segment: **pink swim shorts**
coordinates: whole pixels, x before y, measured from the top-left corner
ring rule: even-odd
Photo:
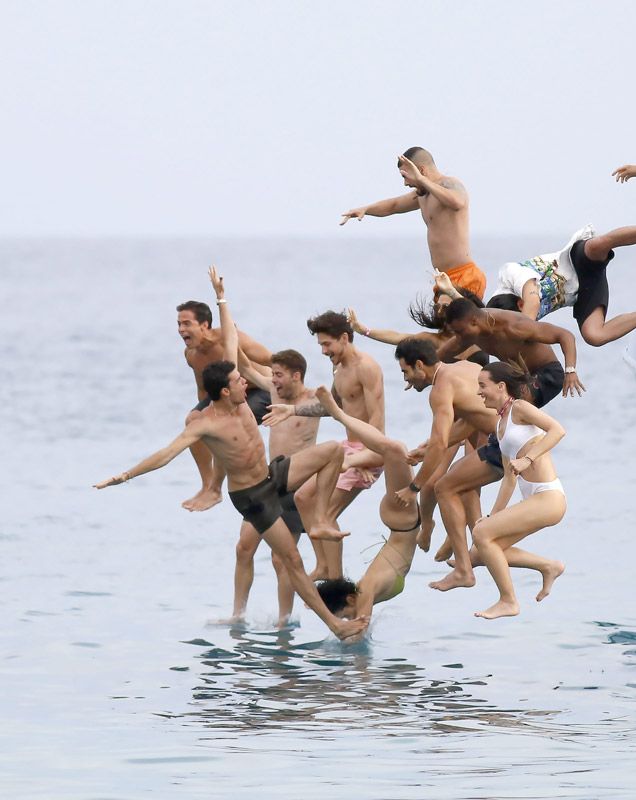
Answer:
[[[357,468],[353,467],[341,473],[337,483],[337,488],[349,491],[356,489],[367,489],[374,484],[383,472],[383,468],[379,467],[368,470],[373,477],[371,481],[368,481],[363,478],[361,473]],[[364,445],[360,442],[344,440],[342,444],[346,456],[365,449]]]

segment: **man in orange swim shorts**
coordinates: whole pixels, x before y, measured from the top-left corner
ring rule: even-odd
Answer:
[[[483,300],[486,284],[486,276],[471,259],[469,241],[469,200],[467,191],[458,179],[442,174],[438,169],[431,154],[421,147],[411,147],[398,157],[398,168],[404,180],[404,184],[413,190],[407,194],[380,201],[351,210],[342,215],[341,226],[354,217],[360,221],[367,215],[380,217],[420,210],[428,231],[427,238],[432,264],[437,270],[448,273],[454,285],[468,289]]]

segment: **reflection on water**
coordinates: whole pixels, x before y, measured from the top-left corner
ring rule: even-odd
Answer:
[[[573,736],[571,729],[559,731],[553,722],[559,710],[500,709],[479,696],[479,687],[487,686],[489,675],[452,679],[440,679],[426,675],[425,669],[402,658],[375,659],[369,642],[346,647],[335,641],[294,644],[294,630],[271,632],[248,632],[241,628],[233,628],[229,633],[235,645],[230,651],[200,638],[186,643],[203,648],[196,658],[200,664],[199,683],[193,690],[195,710],[183,716],[195,719],[205,727],[235,733],[277,729],[319,732],[321,724],[326,731],[338,728],[376,730],[389,736],[429,733],[436,734],[492,728],[503,728],[549,736]],[[462,669],[462,664],[450,664],[446,668]]]

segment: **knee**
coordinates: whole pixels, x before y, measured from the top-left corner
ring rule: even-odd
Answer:
[[[612,247],[609,237],[605,235],[593,237],[585,241],[584,248],[585,255],[589,260],[602,262],[606,260],[609,253]]]
[[[304,565],[302,559],[298,550],[295,547],[283,553],[277,554],[280,558],[280,567],[286,569],[288,572],[293,573],[304,572]]]
[[[435,496],[438,500],[443,499],[452,493],[452,483],[446,475],[435,482],[433,486],[429,487],[434,491]]]
[[[308,508],[312,501],[313,497],[313,488],[305,484],[294,493],[294,502],[297,508],[301,511]]]
[[[472,532],[473,543],[479,548],[490,543],[491,539],[488,533],[488,526],[484,521],[480,521],[475,526]]]
[[[384,453],[385,457],[389,457],[398,460],[400,459],[405,460],[407,455],[407,451],[405,446],[401,442],[393,440],[387,440],[384,445]]]
[[[585,330],[581,330],[582,337],[587,344],[594,347],[599,347],[606,343],[605,339],[601,331],[593,330],[594,331]]]
[[[249,563],[253,559],[256,549],[250,544],[240,539],[239,540],[236,546],[236,558],[238,563]]]

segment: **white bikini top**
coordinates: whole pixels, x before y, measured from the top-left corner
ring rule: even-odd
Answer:
[[[510,460],[517,458],[520,451],[530,440],[538,436],[544,435],[545,431],[535,425],[514,423],[512,418],[514,401],[509,412],[504,433],[502,437],[499,434],[499,427],[501,421],[498,422],[497,429],[497,436],[502,454]]]

